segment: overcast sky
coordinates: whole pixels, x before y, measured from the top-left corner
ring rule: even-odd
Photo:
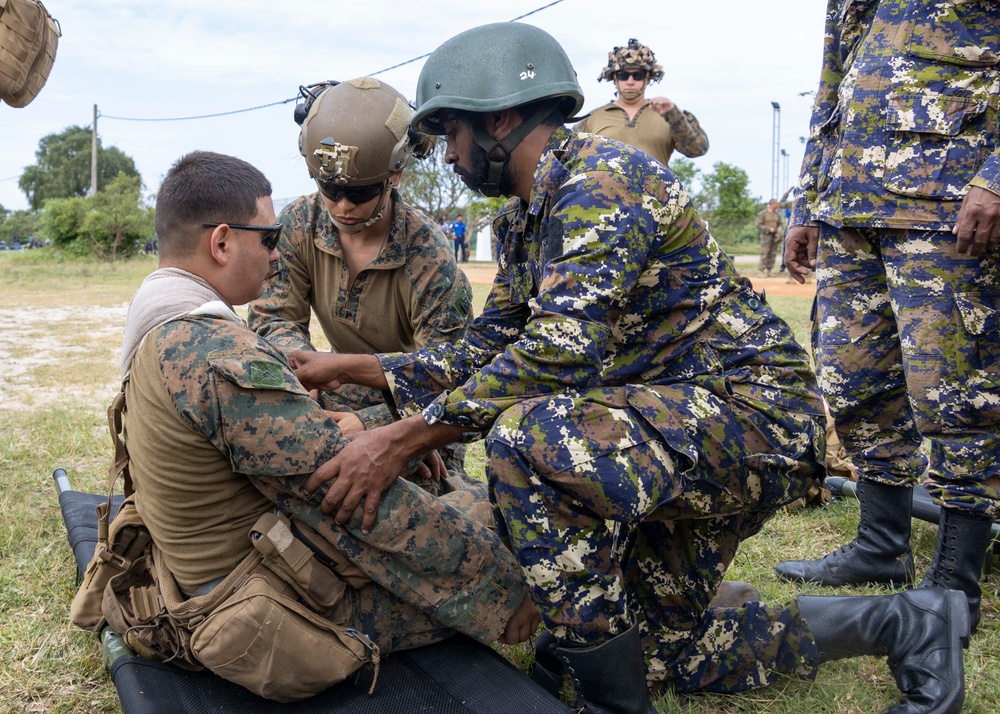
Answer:
[[[72,125],[91,126],[95,103],[99,109],[98,132],[104,146],[115,146],[134,159],[148,192],[155,192],[173,161],[190,150],[211,150],[238,156],[259,167],[273,183],[275,199],[294,197],[315,190],[297,148],[298,127],[292,119],[293,102],[215,118],[152,122],[123,120],[186,117],[232,112],[293,98],[302,84],[374,73],[412,100],[423,59],[380,72],[426,54],[454,34],[478,25],[509,20],[539,10],[521,20],[545,29],[561,43],[576,68],[588,111],[613,99],[613,85],[596,81],[611,49],[634,37],[651,47],[666,76],[647,91],[647,97],[663,95],[698,116],[711,141],[709,152],[695,162],[705,172],[718,160],[742,167],[750,176],[752,194],[765,199],[771,193],[774,102],[780,103],[780,146],[789,153],[776,170],[781,192],[796,179],[812,98],[820,74],[824,0],[663,0],[616,3],[605,0],[512,0],[506,3],[462,1],[334,0],[44,0],[63,31],[54,68],[41,94],[24,109],[0,105],[0,204],[8,209],[27,209],[27,201],[16,182],[24,168],[34,163],[39,139]]]

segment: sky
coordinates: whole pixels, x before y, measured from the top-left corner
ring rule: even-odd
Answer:
[[[775,176],[781,193],[796,180],[821,64],[824,0],[699,0],[636,0],[622,4],[593,0],[511,0],[507,3],[377,0],[171,0],[45,0],[45,6],[63,28],[54,68],[40,95],[24,109],[0,105],[0,206],[12,211],[29,207],[17,181],[26,166],[33,165],[40,138],[74,125],[91,127],[96,104],[98,134],[104,147],[115,146],[134,159],[148,193],[153,194],[174,160],[194,149],[233,154],[259,167],[271,181],[276,202],[315,191],[297,147],[299,127],[293,121],[294,102],[245,111],[296,97],[300,85],[373,74],[413,100],[423,57],[453,35],[481,24],[517,20],[545,29],[562,45],[576,69],[588,112],[613,99],[613,84],[596,81],[611,49],[635,38],[652,48],[666,75],[647,90],[646,97],[664,96],[696,115],[710,140],[709,152],[694,162],[705,173],[720,161],[741,167],[749,174],[751,195],[767,200]],[[775,126],[780,128],[777,146],[788,153],[773,163]],[[175,121],[136,121],[132,119],[170,119],[218,114],[225,116]]]

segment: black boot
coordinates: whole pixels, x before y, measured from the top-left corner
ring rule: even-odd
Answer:
[[[564,668],[562,663],[558,658],[555,650],[559,643],[549,630],[545,630],[537,636],[535,643],[535,659],[530,668],[529,673],[532,679],[555,697],[559,697],[562,687]]]
[[[991,539],[992,520],[958,509],[942,508],[939,519],[939,528],[934,557],[930,567],[919,585],[920,588],[943,588],[959,590],[965,593],[968,601],[971,631],[975,633],[980,619],[981,590],[979,583],[986,555]]]
[[[593,646],[556,646],[555,652],[571,676],[577,695],[577,706],[583,706],[585,714],[657,714],[649,699],[645,673],[644,657],[640,639],[638,625],[633,625],[630,629],[599,645]]]
[[[963,592],[929,588],[904,592],[896,595],[843,597],[799,596],[797,600],[800,613],[812,633],[820,653],[820,662],[865,655],[886,657],[903,697],[887,714],[948,714],[961,711],[964,695],[963,648],[968,646],[969,636],[968,610]]]
[[[915,577],[912,552],[909,545],[912,507],[912,488],[886,485],[861,479],[857,486],[857,496],[860,507],[860,519],[857,538],[819,560],[782,561],[777,564],[776,571],[780,577],[792,581],[814,582],[826,586],[867,583],[878,583],[901,586],[913,583]]]

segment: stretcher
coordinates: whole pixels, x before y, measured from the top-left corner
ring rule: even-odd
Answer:
[[[372,674],[371,668],[363,668],[357,675],[308,700],[285,704],[264,699],[207,671],[193,672],[135,655],[116,632],[107,627],[99,636],[103,660],[116,688],[124,714],[222,714],[238,712],[308,714],[343,712],[347,714],[522,714],[529,711],[547,714],[568,714],[572,711],[489,647],[459,634],[436,644],[383,657],[374,694],[368,695]],[[77,580],[81,579],[97,544],[96,506],[108,497],[73,490],[64,468],[56,468],[53,474],[70,545],[77,563]],[[116,510],[122,499],[119,495],[112,506]]]

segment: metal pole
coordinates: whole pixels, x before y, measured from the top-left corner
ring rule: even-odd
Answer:
[[[789,179],[789,155],[787,151],[781,148],[781,154],[783,161],[783,186],[785,192],[790,188]]]
[[[98,150],[97,131],[98,107],[95,103],[93,109],[92,149],[91,166],[91,175],[90,196],[95,196],[97,189]]]
[[[769,198],[777,198],[779,194],[778,182],[779,178],[780,125],[780,104],[773,100],[771,103],[773,109],[772,126],[772,162],[771,185],[771,192]]]

